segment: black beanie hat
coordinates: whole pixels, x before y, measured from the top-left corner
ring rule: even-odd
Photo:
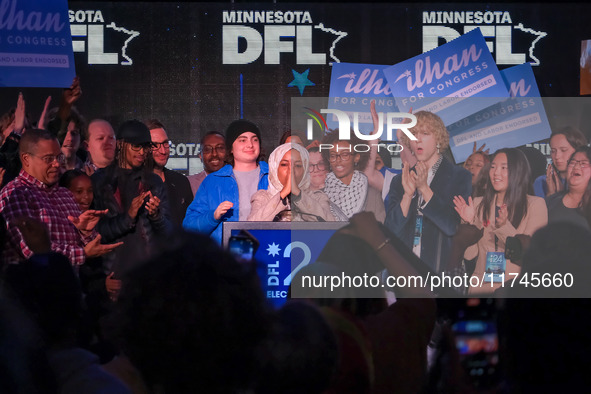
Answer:
[[[136,145],[145,145],[151,143],[151,135],[149,130],[147,126],[143,123],[139,121],[134,119],[135,120],[129,120],[123,123],[119,128],[116,135],[117,140],[122,140],[128,143]]]
[[[261,142],[261,134],[259,128],[253,123],[247,120],[241,119],[233,121],[227,128],[225,133],[226,137],[226,144],[229,150],[231,149],[233,142],[242,134],[246,132],[253,132],[258,138]]]

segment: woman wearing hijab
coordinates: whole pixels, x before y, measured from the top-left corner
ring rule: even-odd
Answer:
[[[251,210],[248,221],[273,221],[277,215],[284,211],[291,211],[291,221],[334,221],[330,210],[328,197],[320,190],[309,190],[310,181],[309,166],[309,156],[307,151],[304,147],[297,144],[286,143],[276,148],[269,157],[269,186],[267,190],[259,190],[253,195],[251,203]]]

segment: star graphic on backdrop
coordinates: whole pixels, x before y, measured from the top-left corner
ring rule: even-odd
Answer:
[[[304,90],[306,86],[315,86],[315,83],[312,82],[308,79],[309,69],[308,69],[302,73],[298,73],[298,72],[292,69],[292,73],[295,79],[286,86],[291,87],[296,87],[299,89],[300,95],[303,95]]]
[[[268,244],[268,248],[265,250],[267,250],[269,255],[275,256],[279,254],[280,249],[278,244],[276,244],[273,242],[272,244]]]

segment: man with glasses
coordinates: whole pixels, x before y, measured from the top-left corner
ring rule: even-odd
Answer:
[[[328,167],[325,161],[320,152],[318,147],[313,147],[308,149],[310,161],[309,163],[310,179],[310,190],[323,190],[325,184],[325,180],[328,173]]]
[[[171,210],[171,221],[175,227],[181,227],[187,208],[193,199],[193,193],[188,179],[183,175],[175,171],[165,168],[170,155],[170,144],[168,136],[162,123],[156,119],[151,119],[146,122],[151,134],[152,148],[152,155],[154,163],[154,173],[160,177],[166,186]]]
[[[210,131],[203,136],[200,143],[201,149],[200,155],[204,168],[200,173],[188,176],[193,194],[196,195],[200,185],[207,175],[220,169],[225,165],[226,153],[225,137],[220,133],[216,131]]]
[[[109,252],[119,245],[101,245],[94,228],[100,216],[106,212],[89,210],[82,214],[71,192],[67,189],[59,186],[60,166],[65,164],[66,159],[55,136],[50,131],[31,129],[24,133],[19,144],[19,156],[23,167],[18,176],[7,184],[0,195],[0,212],[6,221],[7,237],[2,254],[2,264],[12,264],[21,262],[31,257],[36,246],[50,244],[50,251],[65,255],[74,266],[82,265],[87,257],[96,257]],[[47,234],[44,235],[43,226],[47,227]],[[34,241],[35,245],[26,243]]]
[[[116,153],[114,162],[105,168],[98,171],[92,176],[93,186],[95,196],[94,203],[98,209],[108,209],[108,213],[98,222],[97,229],[104,240],[124,242],[119,249],[103,258],[103,267],[107,276],[114,272],[114,278],[118,278],[135,264],[151,256],[155,250],[157,238],[169,234],[172,228],[169,213],[168,195],[163,182],[152,170],[151,162],[152,144],[150,131],[145,124],[137,120],[130,120],[123,123],[117,131]]]

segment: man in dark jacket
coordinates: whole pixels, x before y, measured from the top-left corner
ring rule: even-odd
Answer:
[[[171,211],[171,221],[175,227],[181,227],[187,208],[193,199],[193,193],[188,179],[183,175],[165,167],[168,161],[170,154],[170,143],[165,129],[162,123],[154,118],[146,122],[151,134],[151,139],[153,146],[152,154],[154,163],[154,173],[160,177],[166,186],[168,194]]]
[[[97,229],[104,240],[123,241],[123,245],[113,253],[105,256],[103,265],[106,272],[110,277],[118,278],[138,261],[141,261],[153,254],[157,236],[165,236],[173,228],[169,218],[169,208],[167,192],[161,179],[146,166],[152,147],[150,132],[146,125],[136,120],[123,122],[117,133],[117,147],[115,160],[111,165],[96,172],[92,177],[94,192],[94,205],[110,211],[98,222]],[[106,288],[112,293],[112,289]]]

